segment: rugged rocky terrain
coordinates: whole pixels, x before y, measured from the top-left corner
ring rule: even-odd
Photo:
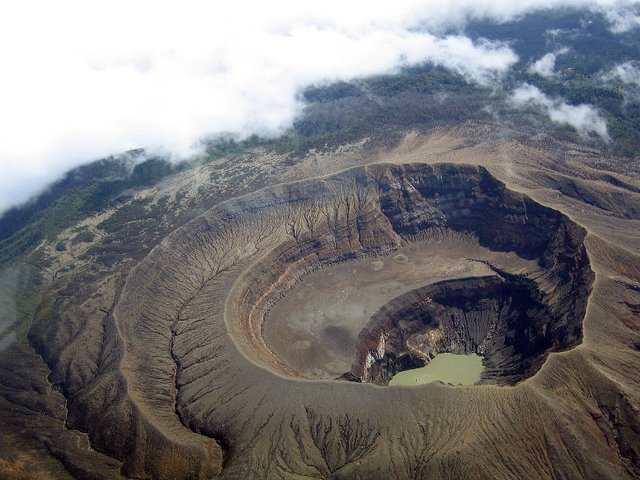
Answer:
[[[476,126],[408,135],[394,148],[368,146],[367,140],[295,159],[261,150],[171,176],[155,187],[137,190],[128,201],[61,232],[55,244],[43,244],[41,252],[49,261],[41,272],[34,263],[15,266],[12,274],[33,293],[2,304],[15,320],[15,337],[0,353],[0,439],[3,476],[46,478],[527,478],[634,478],[640,475],[638,407],[640,268],[639,182],[632,166],[589,147],[543,138],[505,141],[501,130]],[[384,259],[404,248],[444,248],[454,257],[483,266],[476,274],[423,275],[422,283],[379,306],[358,334],[349,380],[314,380],[274,352],[263,333],[265,318],[305,277],[365,259]],[[454,387],[436,383],[419,387],[382,387],[395,371],[423,363],[439,351],[483,353],[487,368],[480,386]]]

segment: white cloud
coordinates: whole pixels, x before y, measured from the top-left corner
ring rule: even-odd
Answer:
[[[555,63],[558,55],[566,54],[569,50],[566,48],[562,48],[555,52],[551,52],[546,54],[538,60],[529,66],[528,71],[531,74],[537,74],[543,77],[548,78],[558,75],[555,71]]]
[[[596,135],[606,140],[609,140],[607,124],[606,121],[593,106],[588,104],[570,105],[560,99],[552,99],[542,92],[537,87],[527,84],[522,84],[524,85],[514,90],[510,98],[513,105],[517,107],[532,106],[542,109],[549,117],[552,121],[563,124],[567,124],[573,128],[581,135],[585,137],[590,137]]]
[[[613,66],[610,71],[602,75],[603,80],[608,81],[615,79],[622,81],[623,83],[640,87],[640,63],[630,61]]]
[[[27,0],[0,3],[0,52],[2,80],[0,84],[0,211],[27,198],[66,169],[86,161],[136,147],[157,148],[183,156],[201,136],[218,132],[277,134],[289,126],[301,107],[296,95],[306,85],[393,71],[404,65],[429,62],[455,70],[473,81],[488,83],[508,69],[517,59],[507,45],[485,42],[475,43],[463,36],[443,36],[441,32],[464,24],[471,18],[505,21],[535,10],[567,6],[610,12],[633,8],[639,0],[525,0],[518,2],[503,0],[340,0],[309,1],[293,0],[214,2],[202,0],[167,1],[157,0],[90,2],[83,0]],[[614,28],[621,29],[623,17],[608,14]]]
[[[604,6],[600,9],[598,11],[603,14],[611,26],[612,33],[624,33],[640,26],[640,12],[638,11],[637,2],[630,2],[618,1],[612,3],[611,7]]]
[[[528,67],[528,72],[532,74],[537,74],[541,76],[546,78],[551,77],[555,75],[555,68],[556,54],[552,53],[548,53]]]

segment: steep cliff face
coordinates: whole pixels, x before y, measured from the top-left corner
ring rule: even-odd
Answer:
[[[485,368],[483,382],[513,384],[528,377],[537,371],[549,352],[565,350],[577,345],[581,341],[584,309],[574,309],[570,298],[545,298],[533,281],[502,273],[502,275],[446,281],[415,290],[396,298],[377,311],[366,328],[360,333],[358,345],[358,360],[345,379],[386,385],[396,372],[426,364],[438,353],[447,352],[462,354],[476,353],[483,356]],[[570,292],[573,295],[588,295],[588,288]]]

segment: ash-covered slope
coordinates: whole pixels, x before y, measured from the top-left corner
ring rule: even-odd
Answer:
[[[591,343],[543,362],[548,352],[573,348],[580,340],[583,314],[592,323],[586,303],[593,277],[584,246],[584,230],[562,214],[507,189],[483,168],[451,165],[380,165],[353,168],[334,176],[273,187],[223,203],[170,234],[117,284],[111,279],[87,283],[84,289],[66,290],[58,283],[39,308],[29,338],[51,368],[51,378],[67,399],[67,426],[87,432],[93,448],[123,462],[122,470],[129,478],[210,478],[221,474],[227,478],[276,478],[297,476],[323,478],[408,478],[425,477],[508,478],[534,472],[540,477],[579,476],[602,478],[631,477],[638,463],[634,432],[617,425],[634,425],[635,403],[592,362]],[[439,241],[460,234],[484,251],[485,259],[503,279],[478,280],[485,286],[464,283],[455,288],[429,287],[437,307],[446,307],[469,286],[507,309],[506,324],[515,328],[499,338],[510,338],[490,373],[517,381],[539,372],[515,387],[487,386],[456,388],[435,384],[417,388],[380,387],[341,381],[320,382],[295,379],[296,372],[270,350],[260,331],[265,312],[308,272],[364,255],[388,253],[408,243]],[[509,298],[532,297],[548,316],[509,308]],[[454,304],[460,315],[487,299],[477,298]],[[521,327],[530,320],[549,323],[542,333]],[[443,323],[443,332],[459,332],[454,324]],[[77,287],[81,278],[66,279]],[[503,355],[510,345],[515,356]]]

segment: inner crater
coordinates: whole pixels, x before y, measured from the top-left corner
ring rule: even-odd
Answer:
[[[341,380],[386,385],[398,372],[424,366],[440,353],[482,355],[481,383],[514,384],[536,373],[550,352],[564,351],[581,343],[582,323],[593,278],[584,244],[585,231],[558,211],[540,205],[524,195],[510,191],[482,168],[456,165],[375,166],[347,171],[318,185],[299,185],[283,193],[296,203],[283,220],[285,237],[250,267],[232,295],[228,318],[232,333],[246,354],[273,370],[288,376],[314,380]],[[313,204],[298,197],[308,189],[315,195]]]

